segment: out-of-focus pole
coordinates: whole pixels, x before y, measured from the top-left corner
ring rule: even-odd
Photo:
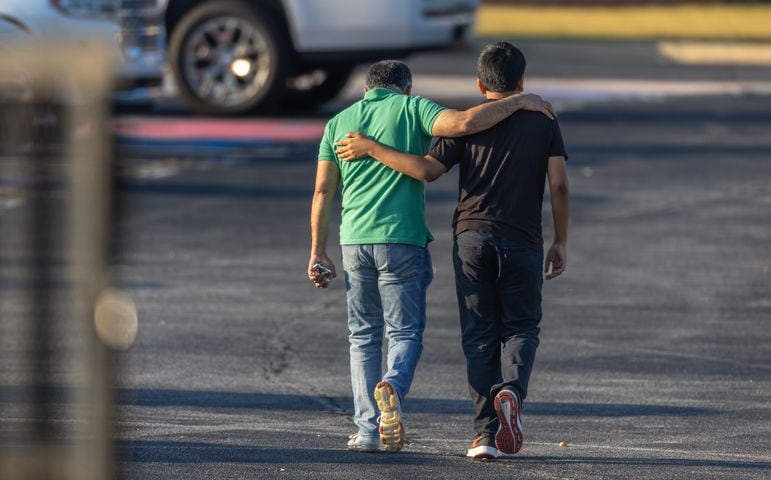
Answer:
[[[109,155],[106,107],[109,91],[110,66],[106,52],[96,49],[73,56],[71,66],[77,77],[69,93],[73,100],[69,121],[74,137],[70,144],[69,167],[71,189],[69,233],[72,262],[70,272],[73,289],[73,320],[82,324],[82,332],[87,337],[85,355],[80,361],[85,376],[80,401],[85,416],[80,423],[85,429],[75,457],[76,478],[87,480],[112,479],[116,477],[112,436],[115,370],[114,353],[98,334],[95,311],[102,292],[108,290],[107,257],[109,248],[112,176],[112,160]],[[113,326],[107,318],[107,330]]]
[[[0,135],[0,167],[17,181],[29,201],[8,218],[16,218],[16,225],[30,225],[26,236],[15,231],[14,241],[5,242],[20,259],[28,259],[28,271],[20,272],[18,284],[29,294],[0,293],[7,309],[2,312],[2,329],[15,353],[0,352],[0,358],[8,361],[0,375],[0,394],[10,417],[4,418],[0,438],[0,480],[105,480],[118,478],[112,432],[116,361],[115,350],[130,346],[136,332],[136,312],[129,299],[109,289],[108,258],[110,248],[113,175],[109,144],[107,107],[111,89],[112,68],[109,53],[97,44],[57,45],[50,43],[20,44],[0,51],[0,102],[19,111],[12,120],[5,109],[1,114],[6,135]]]

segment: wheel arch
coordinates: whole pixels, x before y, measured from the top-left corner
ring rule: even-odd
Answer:
[[[240,3],[260,13],[267,13],[271,15],[278,21],[277,25],[288,40],[294,52],[291,28],[289,27],[284,7],[281,0],[254,0],[250,1],[244,0],[230,0],[235,2]],[[213,2],[214,0],[168,0],[165,12],[165,25],[167,34],[166,38],[170,39],[174,29],[183,17],[190,11],[201,5]]]

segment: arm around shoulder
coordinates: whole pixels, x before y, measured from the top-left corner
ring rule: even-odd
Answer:
[[[472,121],[471,114],[466,111],[462,111],[451,109],[446,109],[439,115],[434,123],[431,134],[437,137],[447,137],[452,138],[471,134]]]
[[[433,136],[453,138],[477,133],[492,127],[511,115],[516,111],[521,109],[538,111],[550,118],[554,118],[551,105],[540,97],[536,95],[525,93],[516,93],[499,100],[485,102],[463,111],[449,109],[445,110],[437,117],[431,132]]]
[[[372,158],[389,167],[414,179],[431,182],[447,171],[443,164],[429,156],[420,156],[398,151],[373,140],[358,132],[347,133],[346,138],[336,143],[337,149],[335,153],[344,161],[353,161],[368,157]]]
[[[401,152],[373,141],[369,155],[385,165],[397,171],[417,180],[432,182],[446,172],[446,168],[442,163],[430,156],[419,156]]]

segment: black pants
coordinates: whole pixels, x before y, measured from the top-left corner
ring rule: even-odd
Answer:
[[[454,263],[463,348],[466,358],[469,390],[476,408],[475,433],[494,433],[499,426],[493,406],[494,395],[503,387],[510,387],[524,400],[539,341],[539,324],[542,316],[541,303],[543,252],[529,248],[491,234],[472,230],[456,235],[454,247]]]

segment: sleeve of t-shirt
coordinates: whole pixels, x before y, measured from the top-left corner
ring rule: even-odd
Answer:
[[[430,152],[429,155],[437,160],[444,165],[447,171],[448,171],[456,164],[460,163],[465,150],[465,141],[461,138],[440,138]]]
[[[332,137],[332,121],[329,121],[325,127],[323,136],[319,146],[318,161],[337,161],[334,144],[334,140]]]
[[[567,162],[568,156],[564,144],[559,124],[555,118],[554,123],[554,130],[550,147],[550,151],[549,156],[564,156]]]
[[[419,122],[422,130],[428,136],[432,136],[433,125],[438,117],[446,108],[428,99],[417,96],[414,99]]]

